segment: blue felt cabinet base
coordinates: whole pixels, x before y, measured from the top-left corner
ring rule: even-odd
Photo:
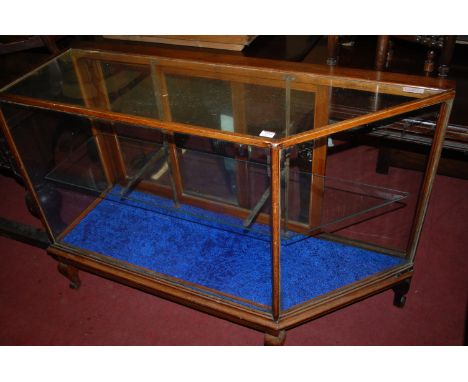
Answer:
[[[114,197],[103,200],[63,238],[63,243],[98,253],[127,263],[229,295],[266,310],[271,306],[271,250],[269,242],[251,233],[245,234],[217,224],[209,225],[202,219],[188,219],[172,214],[161,213],[151,209],[136,207],[134,202],[118,200]],[[281,247],[281,309],[285,310],[352,283],[402,264],[405,260],[372,251],[315,238],[305,238]],[[141,198],[153,198],[156,203],[160,197],[139,193]]]

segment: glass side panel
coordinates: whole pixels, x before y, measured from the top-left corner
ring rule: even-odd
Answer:
[[[237,176],[240,171],[239,167],[245,165],[240,161],[236,161],[235,159],[218,155],[183,149],[179,149],[178,153],[181,175],[183,182],[184,192],[189,195],[217,200],[234,205],[239,205],[237,190]],[[260,167],[257,172],[267,181],[266,166],[257,166]],[[245,162],[247,168],[253,164]],[[193,174],[200,174],[194,177]]]
[[[327,172],[358,181],[370,182],[384,187],[397,188],[408,193],[408,197],[403,202],[400,207],[377,216],[370,220],[357,221],[353,226],[334,227],[337,236],[374,244],[379,246],[406,253],[408,247],[418,199],[422,184],[432,141],[434,131],[426,131],[424,135],[419,134],[417,120],[422,118],[426,121],[436,122],[440,105],[416,111],[349,132],[345,134],[337,134],[332,137],[335,147],[329,149],[330,159],[327,165]],[[355,159],[352,167],[348,162],[354,155]]]
[[[91,137],[58,161],[56,165],[43,177],[48,181],[52,181],[66,186],[74,187],[93,192],[98,193],[105,192],[108,186],[103,167],[100,164],[97,141],[94,137]]]
[[[8,104],[1,104],[2,110],[7,117],[7,123],[20,156],[42,206],[48,225],[51,229],[53,235],[57,237],[89,208],[96,202],[98,196],[111,185],[106,179],[96,142],[92,135],[92,126],[91,121],[77,116]]]
[[[434,133],[421,128],[421,124],[436,122],[440,105],[437,105],[339,133],[283,151],[281,166],[282,177],[281,196],[281,225],[283,232],[281,239],[281,311],[287,311],[309,303],[318,296],[323,298],[339,290],[341,294],[351,285],[373,277],[399,272],[411,262],[409,249],[418,200]]]
[[[404,256],[408,245],[418,198],[428,156],[434,132],[424,130],[425,134],[421,137],[419,124],[435,123],[440,106],[436,105],[340,133],[334,134],[327,138],[303,144],[293,148],[285,153],[290,160],[289,168],[283,160],[283,200],[287,199],[288,203],[283,204],[283,229],[290,231],[287,237],[294,241],[295,230],[299,232],[302,226],[304,231],[316,235],[328,235],[336,240],[353,239],[355,243],[370,244]],[[314,162],[326,162],[324,168]]]
[[[334,87],[331,92],[330,105],[330,110],[329,123],[333,123],[377,111],[411,101],[415,97],[397,95],[387,94],[377,91],[366,91]]]
[[[409,193],[399,190],[375,186],[344,179],[325,176],[290,169],[289,174],[288,188],[286,188],[285,175],[283,174],[282,194],[283,198],[287,198],[288,203],[283,203],[282,220],[285,243],[303,238],[302,234],[311,233],[316,233],[320,230],[325,231],[331,228],[335,229],[340,224],[344,225],[371,218],[373,214],[385,212],[392,209],[398,209],[407,197]]]
[[[160,66],[157,60],[152,62],[148,59],[138,58],[139,63],[130,63],[137,58],[123,55],[114,55],[112,60],[106,57],[101,60],[95,52],[92,57],[81,51],[77,52],[68,51],[2,91],[8,93],[96,109],[181,123],[268,139],[288,137],[314,128],[316,124],[323,125],[398,105],[427,94],[421,88],[407,87],[408,92],[403,91],[404,86],[386,84],[380,88],[379,83],[371,84],[366,81],[361,84],[356,80],[342,79],[339,86],[327,86],[314,84],[314,78],[310,79],[311,83],[300,83],[296,77],[286,75],[272,80],[263,70],[256,70],[254,75],[246,73],[236,77],[229,72],[228,67],[221,64],[204,66],[196,71],[178,61],[172,65],[169,61]],[[405,95],[387,94],[381,90],[397,92]],[[347,89],[348,85],[352,87],[366,90]],[[316,105],[320,105],[320,113],[316,109]]]
[[[316,97],[315,93],[302,91],[293,89],[291,92],[291,100],[290,117],[288,118],[290,127],[285,136],[289,136],[315,128],[314,122]]]

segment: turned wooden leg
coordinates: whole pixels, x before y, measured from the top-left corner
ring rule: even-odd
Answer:
[[[438,75],[441,77],[445,77],[448,75],[451,62],[452,61],[453,53],[456,41],[456,36],[446,36],[444,46],[442,50],[439,62]]]
[[[56,42],[54,36],[40,36],[41,39],[44,45],[46,46],[50,53],[54,54],[58,54],[60,51],[56,44]]]
[[[388,44],[387,54],[385,64],[385,70],[388,70],[390,67],[393,59],[394,53],[394,44],[393,40],[389,39]]]
[[[81,281],[79,277],[78,269],[69,265],[59,262],[58,265],[58,271],[69,280],[70,280],[70,288],[73,289],[77,289],[81,286]]]
[[[394,299],[393,303],[396,307],[403,308],[406,302],[406,295],[408,292],[410,287],[411,279],[405,279],[404,281],[399,284],[398,284],[392,288],[394,292]]]
[[[376,166],[376,172],[380,174],[388,174],[391,160],[391,149],[388,144],[387,142],[381,142],[379,146],[377,161]]]
[[[428,76],[432,73],[434,69],[434,65],[435,51],[433,50],[429,50],[424,64],[424,71],[426,76]]]
[[[390,37],[387,35],[378,36],[376,55],[375,62],[375,69],[378,71],[382,71],[386,67],[388,55]]]
[[[339,36],[337,35],[331,35],[327,37],[327,48],[328,54],[327,61],[327,65],[332,66],[333,66],[337,65],[338,57],[339,40]]]
[[[286,331],[284,330],[280,330],[277,335],[273,335],[268,333],[265,333],[264,340],[264,345],[267,346],[283,346],[286,338]]]

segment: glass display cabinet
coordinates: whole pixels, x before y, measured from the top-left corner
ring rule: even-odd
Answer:
[[[58,269],[77,289],[80,284],[78,269],[84,270],[266,333],[265,344],[283,344],[286,330],[390,288],[395,292],[394,305],[403,306],[413,272],[415,254],[444,139],[445,130],[455,92],[451,81],[411,76],[249,58],[196,51],[108,46],[70,49],[5,88],[0,93],[1,124],[50,239],[49,254],[58,261]],[[424,128],[428,139],[414,149],[411,132]]]

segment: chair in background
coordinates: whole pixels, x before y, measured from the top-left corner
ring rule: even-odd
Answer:
[[[438,61],[438,76],[442,77],[446,77],[449,71],[455,44],[456,36],[428,36],[424,35],[406,36],[396,36],[382,35],[378,36],[375,60],[375,69],[379,71],[388,70],[391,65],[391,62],[394,55],[394,47],[393,39],[403,40],[415,43],[424,46],[428,48],[423,69],[424,73],[428,76],[432,74],[434,70],[436,61]],[[341,36],[333,35],[328,36],[328,52],[327,65],[336,65],[338,62],[338,53]],[[438,60],[436,59],[438,53]]]
[[[393,56],[393,44],[392,39],[399,39],[419,44],[428,48],[423,69],[425,75],[429,76],[434,70],[437,53],[439,53],[438,64],[438,76],[442,77],[446,77],[449,71],[456,39],[456,36],[426,36],[422,35],[412,36],[392,36],[384,35],[382,36],[378,36],[375,66],[376,70],[382,71],[390,67]]]

